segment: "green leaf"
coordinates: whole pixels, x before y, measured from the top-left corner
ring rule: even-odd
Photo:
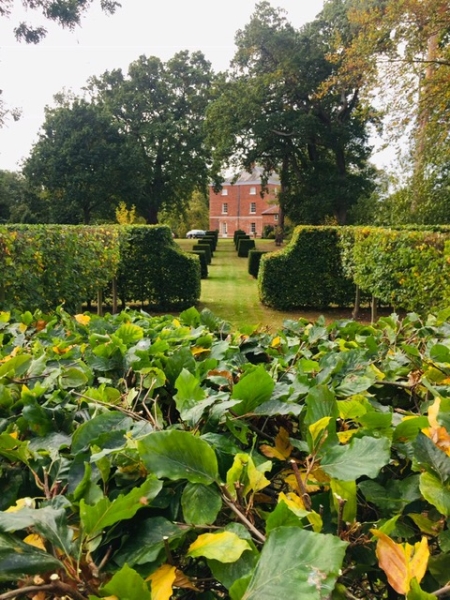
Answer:
[[[82,387],[86,385],[88,381],[88,378],[85,372],[75,367],[71,367],[63,370],[59,378],[59,384],[62,389],[69,389]]]
[[[280,598],[304,598],[310,600],[323,600],[328,599],[341,569],[347,544],[333,535],[315,533],[294,527],[279,527],[271,532],[262,550],[260,559],[242,600],[280,600]]]
[[[220,495],[214,487],[201,484],[187,483],[183,491],[181,502],[185,522],[199,525],[213,524],[215,521],[222,506],[222,500]]]
[[[234,533],[229,531],[224,531],[217,533],[208,533],[199,535],[197,539],[190,545],[187,555],[194,558],[201,556],[221,562],[226,563],[231,563],[237,561],[241,556],[244,551],[252,549],[248,542],[242,539]]]
[[[275,383],[267,371],[261,366],[246,374],[233,388],[231,398],[240,400],[242,401],[233,408],[234,413],[240,416],[254,411],[254,409],[270,399]]]
[[[73,545],[73,530],[68,527],[66,516],[64,509],[56,509],[50,506],[38,509],[24,508],[15,512],[0,512],[0,531],[7,533],[29,528],[34,527],[37,532],[67,556],[73,556],[74,552]]]
[[[129,345],[134,344],[143,338],[144,334],[144,330],[139,326],[132,323],[123,323],[115,332],[115,336],[119,337],[123,343]]]
[[[112,578],[102,589],[102,593],[105,594],[116,596],[121,600],[151,600],[151,594],[148,585],[140,575],[134,570],[125,564],[121,569],[114,574]]]
[[[357,509],[356,492],[356,481],[340,481],[336,479],[331,479],[330,484],[333,504],[336,511],[339,515],[340,509],[340,503],[343,503],[342,517],[344,522],[353,523],[356,518]]]
[[[133,517],[139,509],[145,506],[158,495],[162,487],[162,482],[157,479],[153,476],[149,476],[145,482],[139,487],[134,489],[126,495],[120,495],[112,501],[105,497],[92,506],[87,504],[83,499],[80,502],[80,519],[84,533],[87,537],[91,537],[95,534],[101,532],[105,528],[123,520],[127,520]]]
[[[14,536],[0,534],[0,580],[5,582],[18,580],[28,575],[40,574],[55,570],[59,570],[64,568],[61,562],[52,555],[24,542]]]
[[[411,588],[407,596],[407,600],[436,600],[436,595],[428,593],[422,590],[419,584],[415,578],[411,580]]]
[[[436,507],[440,513],[448,517],[450,514],[450,485],[442,483],[436,476],[427,472],[425,472],[420,475],[420,490],[424,498],[431,504]]]
[[[192,483],[201,483],[207,485],[218,480],[218,465],[216,455],[207,442],[184,431],[170,430],[151,433],[137,442],[138,450],[147,469],[153,472],[159,477],[165,477],[172,480],[186,479]]]
[[[31,363],[32,359],[31,355],[23,354],[19,354],[11,358],[4,363],[0,367],[0,378],[7,376],[13,378],[18,377],[26,373]]]
[[[434,444],[432,440],[422,433],[419,433],[413,446],[414,448],[414,457],[420,467],[426,469],[439,476],[440,480],[444,482],[450,479],[450,458],[439,448]]]
[[[348,481],[355,480],[362,476],[366,476],[370,478],[375,478],[378,474],[381,468],[390,462],[390,441],[386,438],[373,438],[367,436],[363,438],[353,438],[349,445],[341,446],[336,445],[328,449],[320,458],[321,467],[330,477],[344,481]]]
[[[98,443],[99,437],[103,434],[110,434],[119,433],[119,437],[123,437],[123,443],[125,443],[125,434],[131,427],[133,422],[130,417],[125,417],[121,412],[107,412],[98,415],[80,426],[73,435],[72,440],[72,451],[76,454],[81,451],[86,449],[95,444],[103,447],[107,446],[104,439],[102,444]]]
[[[122,566],[127,563],[129,565],[152,563],[164,549],[164,537],[169,541],[185,536],[189,529],[188,527],[181,528],[162,517],[154,517],[142,521],[138,526],[131,530],[129,538],[124,541],[122,546],[114,556],[114,560],[118,565]]]

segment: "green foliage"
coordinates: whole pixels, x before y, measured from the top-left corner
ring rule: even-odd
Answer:
[[[0,257],[0,288],[2,292],[2,307],[29,308],[47,310],[64,303],[67,309],[73,311],[79,308],[84,301],[95,296],[98,290],[104,288],[116,274],[119,262],[119,243],[117,230],[101,227],[33,226],[5,226],[0,229],[0,245],[3,250]]]
[[[62,106],[47,110],[42,133],[25,164],[23,171],[30,185],[33,185],[40,197],[44,199],[48,207],[49,220],[56,223],[87,224],[100,220],[114,222],[116,209],[120,200],[131,202],[134,190],[129,186],[133,180],[130,173],[133,161],[126,137],[113,122],[107,111],[99,105],[76,99],[71,102],[64,101]]]
[[[350,306],[354,298],[354,287],[350,281],[344,277],[338,245],[340,229],[335,227],[305,227],[299,226],[295,230],[290,244],[280,252],[267,254],[261,258],[258,280],[261,301],[265,304],[280,310],[305,307],[321,308],[334,304],[341,306]]]
[[[360,287],[391,306],[424,313],[445,308],[449,300],[448,278],[449,252],[449,234],[442,227],[442,232],[405,230],[396,230],[376,228],[358,228],[355,232],[355,241],[353,251],[353,260],[354,280]]]
[[[117,315],[72,317],[67,313],[0,313],[0,547],[0,580],[3,593],[30,585],[35,574],[45,582],[35,590],[58,596],[76,588],[78,597],[93,600],[112,595],[119,599],[186,598],[186,593],[239,600],[306,597],[319,599],[355,597],[375,600],[392,598],[399,580],[386,559],[393,555],[406,572],[399,583],[408,587],[408,598],[429,598],[447,584],[450,546],[447,519],[450,513],[449,400],[450,361],[448,312],[422,320],[414,313],[402,320],[393,315],[370,326],[350,321],[290,321],[273,336],[263,332],[223,332],[223,322],[191,307],[176,318],[128,310]],[[422,549],[420,566],[417,562],[419,544]]]
[[[201,274],[201,278],[204,279],[208,277],[208,266],[206,254],[204,250],[193,250],[192,253],[198,256],[200,261]]]
[[[170,229],[165,226],[139,226],[120,226],[121,258],[117,277],[118,293],[123,303],[139,301],[161,310],[185,308],[196,304],[200,296],[200,260],[195,256],[182,252],[173,240]]]
[[[197,242],[191,248],[195,251],[202,251],[205,255],[205,260],[206,258],[207,265],[211,264],[212,257],[211,254],[211,248],[209,244],[201,244]]]
[[[238,256],[241,257],[247,258],[250,250],[251,250],[255,247],[255,243],[254,239],[250,239],[250,235],[245,237],[242,236],[238,238],[238,245],[237,249],[238,253]]]
[[[248,273],[257,279],[259,270],[260,262],[262,256],[268,252],[266,251],[262,251],[255,248],[249,250],[248,255]]]
[[[129,157],[127,180],[133,184],[133,201],[139,215],[143,216],[150,225],[158,223],[160,211],[166,211],[163,215],[173,228],[173,216],[184,212],[196,192],[207,190],[209,153],[205,143],[204,121],[213,77],[210,64],[201,52],[180,51],[165,63],[155,56],[149,57],[141,56],[129,66],[126,74],[120,69],[105,72],[99,77],[91,78],[89,86],[96,103],[103,107],[108,113],[112,123],[125,132]],[[205,217],[204,204],[199,214]]]

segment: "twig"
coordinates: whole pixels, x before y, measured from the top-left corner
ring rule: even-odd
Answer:
[[[301,493],[301,498],[304,504],[306,510],[311,511],[311,499],[307,491],[296,462],[294,459],[290,459],[290,463],[294,472],[295,477]]]
[[[45,591],[51,592],[57,596],[67,596],[75,600],[87,600],[87,597],[74,588],[60,581],[56,581],[48,584],[27,586],[0,594],[0,600],[8,600],[25,596],[29,594]]]
[[[170,566],[175,564],[173,558],[171,550],[169,544],[169,536],[163,536],[163,540],[167,561],[167,562]]]
[[[447,585],[431,593],[434,595],[439,598],[441,598],[450,595],[450,585]]]
[[[232,511],[236,514],[239,519],[249,530],[258,540],[264,543],[266,542],[266,538],[249,520],[239,509],[236,505],[233,499],[229,493],[224,483],[221,487],[223,494],[223,500]]]

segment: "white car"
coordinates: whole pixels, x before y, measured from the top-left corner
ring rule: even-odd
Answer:
[[[206,235],[206,231],[198,229],[194,229],[189,231],[188,231],[186,235],[186,238],[200,238],[205,236]]]

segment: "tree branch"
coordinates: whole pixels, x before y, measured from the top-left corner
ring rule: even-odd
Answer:
[[[48,584],[27,586],[0,594],[0,600],[10,600],[22,597],[32,593],[36,593],[44,591],[48,591],[55,595],[60,597],[67,596],[75,600],[87,600],[87,597],[82,594],[74,588],[60,581],[56,581]]]
[[[233,499],[229,493],[227,489],[225,484],[220,486],[222,490],[223,495],[223,499],[229,508],[236,514],[239,519],[249,530],[257,539],[265,544],[266,538],[247,518],[239,509],[236,505]]]

